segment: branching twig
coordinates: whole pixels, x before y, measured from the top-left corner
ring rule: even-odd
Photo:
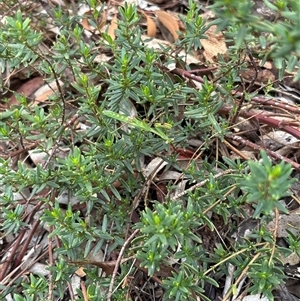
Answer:
[[[204,186],[210,179],[208,178],[194,185],[188,189],[184,191],[183,192],[176,195],[169,200],[173,201],[176,200],[189,193],[196,189],[196,188]],[[215,179],[219,178],[227,174],[234,172],[234,170],[233,169],[230,169],[223,171],[219,173],[212,177]]]
[[[269,265],[271,265],[275,252],[276,248],[276,241],[278,232],[279,222],[279,212],[278,208],[275,208],[275,225],[273,233],[273,241],[271,254],[269,260]]]
[[[48,240],[48,248],[49,262],[49,266],[52,267],[54,263],[53,257],[53,253],[52,247],[53,249],[52,242],[52,237],[49,237]],[[53,290],[54,286],[53,281],[53,275],[51,270],[50,269],[49,278],[49,284],[48,299],[49,301],[53,300]],[[50,226],[49,232],[50,234],[53,230],[53,226]]]
[[[273,127],[281,129],[299,139],[300,139],[300,131],[295,128],[288,126],[285,122],[272,118],[268,117],[264,112],[249,111],[241,110],[239,115],[245,118],[253,118],[257,119],[261,123],[269,125]],[[275,107],[284,108],[294,113],[300,113],[300,109],[295,106],[289,105],[284,103],[280,103],[273,100],[262,97],[254,97],[250,99],[258,103],[265,104],[270,104]],[[189,78],[198,82],[203,83],[204,81],[202,77],[192,74],[187,71],[177,68],[171,71],[179,75]],[[228,113],[232,111],[233,107],[227,105],[223,105],[219,111],[219,113]],[[239,92],[235,92],[235,96],[243,97],[243,93]]]
[[[15,254],[16,254],[17,250],[18,249],[26,231],[26,229],[22,229],[22,230],[18,235],[18,237],[16,241],[15,240],[15,245],[11,251],[11,253],[9,257],[4,264],[0,270],[0,280],[1,282],[4,278],[8,269],[10,264],[13,262]]]
[[[259,104],[265,105],[269,105],[273,107],[274,109],[279,108],[280,108],[295,114],[300,114],[300,109],[298,106],[290,104],[285,102],[277,101],[276,99],[272,98],[268,98],[264,96],[258,96],[251,98],[251,102],[252,101]]]
[[[42,169],[43,167],[44,171],[50,162],[56,151],[59,146],[59,144],[61,140],[62,137],[61,134],[56,142],[55,146],[53,147],[49,156],[47,159],[47,161],[43,164]],[[79,115],[77,114],[76,114],[62,126],[62,130],[61,128],[60,131],[64,131],[65,129],[71,125],[78,119]]]
[[[251,111],[241,110],[239,115],[245,118],[250,118],[258,120],[261,123],[266,124],[275,128],[281,129],[282,130],[290,134],[299,139],[300,139],[300,131],[297,129],[293,127],[286,125],[284,125],[282,121],[270,117],[265,115],[262,111],[258,111],[252,110]],[[221,109],[220,108],[219,113],[228,114],[233,109],[232,106],[223,105]]]
[[[265,150],[268,155],[276,159],[279,159],[280,161],[284,161],[291,164],[295,169],[300,170],[300,164],[299,164],[295,162],[290,159],[283,156],[278,153],[275,152],[268,149],[266,149],[241,137],[236,135],[229,135],[228,138],[232,138],[231,139],[240,143],[243,145],[246,145],[256,150]]]
[[[31,240],[35,233],[38,226],[39,226],[40,222],[40,221],[38,218],[34,223],[27,237],[26,238],[24,245],[23,245],[21,250],[19,254],[15,260],[14,261],[13,266],[12,264],[12,269],[13,269],[19,266],[24,256],[31,241]]]
[[[83,295],[84,301],[88,301],[89,299],[88,300],[88,295],[86,287],[83,281],[80,282],[81,290]]]
[[[113,292],[113,287],[117,273],[123,255],[127,246],[139,231],[139,229],[136,229],[128,238],[125,242],[121,249],[116,262],[112,276],[109,288],[107,299],[107,301],[111,301],[111,297]]]

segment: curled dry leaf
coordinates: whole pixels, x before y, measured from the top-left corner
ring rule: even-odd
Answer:
[[[112,20],[110,26],[109,24],[108,33],[110,35],[113,40],[115,40],[115,31],[118,27],[117,20],[117,14],[115,14]]]
[[[167,162],[162,159],[158,157],[156,157],[144,168],[143,173],[145,177],[145,178],[149,178],[151,176],[152,178],[155,177],[160,170],[164,168],[163,167],[167,165]]]
[[[151,37],[155,37],[157,31],[155,22],[151,19],[148,15],[144,14],[147,20],[147,36]]]
[[[299,142],[299,139],[290,134],[280,130],[275,130],[277,131],[272,131],[267,134],[263,135],[261,138],[262,142],[260,143],[266,147],[267,147],[272,150],[277,150],[285,146],[291,146],[297,142]]]
[[[76,271],[75,274],[80,277],[85,277],[86,275],[86,274],[83,267],[79,267]]]
[[[40,263],[36,262],[33,266],[29,268],[29,272],[33,273],[32,274],[45,276],[45,277],[49,275],[49,270],[46,268],[49,267],[45,264]]]
[[[91,31],[92,31],[92,29],[88,21],[88,18],[86,17],[82,19],[81,24],[82,25],[84,29]]]
[[[164,11],[156,11],[155,13],[159,22],[159,26],[161,30],[163,35],[164,35],[164,30],[167,29],[167,30],[171,35],[173,37],[173,41],[170,42],[172,42],[176,41],[178,39],[178,35],[179,27],[178,23],[173,16],[168,13]],[[165,37],[168,38],[168,37],[169,36]]]
[[[37,150],[29,150],[28,152],[31,159],[35,165],[42,165],[46,161],[48,154],[45,152]]]
[[[98,22],[98,28],[101,29],[106,25],[107,21],[107,10],[103,10],[102,13],[99,18],[97,24]]]
[[[78,11],[77,12],[78,16],[82,17],[81,22],[81,26],[82,24],[83,28],[90,31],[91,30],[91,26],[89,24],[88,20],[88,16],[92,14],[92,11],[90,9],[87,5],[83,4],[78,7]]]
[[[213,25],[204,33],[207,37],[207,39],[201,39],[201,43],[204,49],[205,50],[203,54],[206,60],[210,62],[214,62],[218,54],[225,54],[227,50],[227,47],[225,41],[224,35],[220,32],[216,32],[218,26],[214,25]]]

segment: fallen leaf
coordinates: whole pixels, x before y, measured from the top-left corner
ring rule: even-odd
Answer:
[[[117,14],[115,14],[112,20],[110,26],[109,24],[108,33],[110,35],[113,40],[115,40],[115,31],[118,27],[117,20],[118,20],[117,18]]]
[[[85,5],[80,5],[79,8],[78,12],[78,16],[82,17],[82,18],[81,22],[80,22],[84,29],[89,30],[87,31],[92,31],[95,29],[89,24],[88,17],[91,16],[92,16],[93,12],[90,8],[89,6]]]
[[[289,215],[281,214],[279,216],[277,228],[277,237],[281,237],[286,238],[289,234],[286,230],[288,229],[292,234],[296,236],[300,234],[300,217],[299,212],[300,214],[300,209],[297,209],[290,213]],[[270,222],[269,222],[266,228],[270,231],[274,231],[275,227],[275,222],[274,220]]]
[[[163,35],[164,35],[163,28],[167,29],[168,32],[172,35],[173,39],[172,43],[178,39],[178,35],[179,27],[178,23],[173,16],[164,11],[156,11],[155,13],[159,22],[159,25]],[[165,38],[168,39],[168,37]]]
[[[112,275],[116,264],[117,262],[116,260],[103,262],[87,260],[72,261],[72,260],[68,262],[70,263],[82,266],[91,265],[92,265],[96,266],[100,268],[108,275]],[[126,258],[125,258],[121,260],[120,264],[122,264],[132,259],[133,257],[134,256]]]
[[[67,5],[63,2],[65,1],[59,0],[52,0],[49,2],[53,2],[51,3],[58,5],[63,6]]]
[[[149,163],[143,170],[143,174],[145,178],[151,177],[154,178],[160,170],[164,168],[167,164],[168,163],[161,158],[157,157],[155,158],[149,162]]]
[[[29,80],[24,83],[16,92],[17,93],[26,96],[24,97],[28,97],[32,95],[37,89],[41,87],[44,81],[42,77],[36,77],[34,78]],[[14,94],[13,96],[11,96],[7,106],[9,109],[12,105],[16,105],[19,104]]]
[[[33,95],[34,103],[33,101],[32,105],[37,105],[38,103],[42,103],[48,100],[48,97],[52,95],[56,92],[58,91],[57,83],[56,80],[55,80],[48,84],[46,84],[44,85],[37,90],[35,92]],[[62,81],[58,81],[60,86],[62,87],[63,86],[63,82]]]
[[[100,16],[97,23],[98,23],[98,28],[101,29],[106,25],[107,21],[107,10],[104,10]]]
[[[272,82],[275,81],[275,75],[270,70],[266,69],[259,68],[258,70],[249,69],[242,72],[241,73],[242,77],[247,80],[251,81],[255,78],[256,78],[256,82],[266,84],[270,81]]]
[[[147,20],[147,35],[150,37],[155,37],[157,31],[155,22],[151,19],[148,15],[144,14]]]
[[[205,33],[207,37],[207,39],[201,39],[201,43],[203,47],[204,51],[203,56],[204,54],[205,59],[210,62],[214,62],[218,54],[225,54],[227,50],[227,48],[224,35],[220,32],[216,32],[217,28],[218,27],[214,25],[209,28]]]
[[[33,273],[31,274],[41,275],[45,276],[45,277],[49,275],[49,270],[47,269],[47,265],[45,264],[40,263],[36,262],[34,265],[29,268],[29,272]]]
[[[31,159],[35,165],[43,164],[46,160],[48,155],[47,153],[39,150],[29,150],[28,152]]]
[[[84,269],[83,267],[79,267],[75,272],[76,275],[80,277],[81,277],[81,278],[86,276],[86,272],[85,274]]]
[[[84,29],[91,31],[92,29],[90,25],[89,26],[88,18],[83,18],[81,22],[81,26],[82,25]]]

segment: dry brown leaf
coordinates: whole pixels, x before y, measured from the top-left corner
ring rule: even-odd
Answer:
[[[98,28],[101,29],[106,25],[107,21],[107,10],[104,10],[99,18],[97,24],[98,22]]]
[[[168,11],[168,15],[169,13],[178,24],[180,32],[181,31],[185,31],[186,28],[184,23],[183,22],[179,17],[178,13],[174,11]]]
[[[44,101],[48,100],[48,96],[49,96],[53,95],[53,91],[49,89],[47,89],[47,90],[42,93],[43,94],[39,94],[37,98],[36,98],[34,103],[32,104],[35,105],[40,102],[46,102]],[[38,92],[40,93],[40,91]]]
[[[220,32],[216,32],[218,26],[214,25],[213,25],[204,33],[207,37],[207,39],[201,39],[201,43],[204,49],[205,50],[203,54],[207,61],[212,62],[214,62],[218,54],[225,54],[227,50],[227,47],[225,41],[224,35]]]
[[[108,33],[110,35],[113,40],[115,40],[115,31],[118,27],[117,20],[117,14],[115,14],[112,20],[110,26],[109,24]]]
[[[266,69],[271,70],[273,69],[273,63],[269,61],[268,61],[264,62],[265,63],[261,66]],[[261,60],[260,63],[261,65]]]
[[[90,265],[94,265],[100,268],[108,275],[112,275],[116,264],[117,262],[116,260],[110,261],[101,262],[99,261],[86,260],[72,261],[73,260],[69,261],[69,262],[74,264],[83,266]],[[125,258],[122,259],[120,263],[122,264],[134,258],[133,257],[132,255],[131,257]]]
[[[81,26],[82,25],[84,29],[91,31],[92,29],[90,25],[89,26],[88,18],[83,18],[81,22]]]
[[[29,80],[25,83],[16,91],[17,93],[26,96],[24,97],[28,97],[30,96],[39,88],[43,85],[44,81],[42,77],[36,77],[34,78]],[[19,104],[14,94],[13,96],[11,96],[9,101],[7,105],[9,109],[12,105],[16,105]]]
[[[79,15],[82,16],[81,24],[85,30],[91,31],[95,29],[89,24],[88,17],[92,15],[92,11],[91,10],[87,10],[84,8],[80,9],[83,11],[79,12]]]
[[[147,15],[145,13],[145,16],[147,20],[147,35],[150,37],[155,37],[157,31],[155,22]]]
[[[33,106],[38,104],[39,103],[47,101],[50,98],[48,97],[54,94],[54,93],[58,91],[57,83],[56,80],[55,80],[48,84],[46,84],[44,85],[37,90],[35,92],[32,96],[34,100],[34,101],[32,104]],[[60,86],[62,87],[63,86],[63,82],[62,81],[58,81]]]
[[[157,51],[161,51],[161,45],[165,47],[171,47],[172,45],[167,41],[155,38],[151,39],[148,38],[148,36],[144,35],[141,36],[143,42],[144,42],[146,47],[150,49],[152,48]]]
[[[179,27],[178,23],[173,16],[164,11],[156,11],[155,13],[158,19],[160,25],[161,25],[167,29],[171,34],[175,42],[178,38],[178,35],[177,31],[179,31]]]
[[[86,272],[85,274],[84,269],[83,267],[79,267],[75,272],[76,275],[80,277],[81,277],[81,278],[86,276]]]
[[[247,80],[252,81],[254,78],[256,82],[266,84],[270,81],[272,82],[275,81],[275,76],[270,70],[264,69],[258,69],[258,73],[256,70],[249,69],[242,72],[241,73],[242,77]]]

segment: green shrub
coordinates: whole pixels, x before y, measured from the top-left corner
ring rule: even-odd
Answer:
[[[172,74],[165,66],[172,64],[184,64],[185,69],[190,70],[183,58],[164,45],[159,51],[148,47],[142,39],[143,30],[138,24],[140,16],[134,6],[125,4],[119,8],[119,19],[115,40],[107,33],[101,33],[98,39],[89,43],[83,42],[86,37],[78,18],[66,16],[60,8],[52,8],[52,22],[60,28],[60,35],[44,51],[41,45],[44,40],[42,32],[34,28],[31,18],[19,10],[12,16],[7,16],[0,32],[0,60],[2,71],[5,67],[10,72],[29,67],[27,75],[38,74],[48,83],[54,81],[58,88],[51,96],[48,103],[34,106],[23,95],[16,95],[18,102],[0,113],[0,141],[10,144],[10,151],[21,145],[25,154],[31,144],[47,156],[47,160],[31,169],[25,160],[14,161],[9,157],[0,159],[1,186],[0,215],[2,236],[17,234],[31,226],[33,215],[28,215],[27,204],[36,201],[33,211],[39,212],[39,221],[48,231],[49,240],[55,239],[60,243],[54,246],[52,262],[48,260],[50,279],[32,274],[12,280],[9,285],[0,285],[0,295],[4,298],[12,293],[15,300],[62,300],[71,276],[83,263],[87,266],[85,280],[89,300],[105,300],[111,292],[109,286],[113,284],[113,300],[123,300],[128,297],[127,290],[134,295],[133,285],[125,282],[140,268],[144,268],[150,279],[166,266],[175,266],[168,275],[162,278],[163,300],[196,300],[197,296],[209,301],[204,290],[207,285],[218,287],[227,274],[229,263],[236,267],[234,278],[237,282],[245,273],[250,280],[249,292],[262,293],[272,301],[272,292],[285,278],[280,260],[282,254],[291,250],[276,247],[276,238],[265,227],[274,212],[287,210],[279,200],[289,193],[291,166],[282,162],[274,166],[264,152],[260,163],[210,157],[208,152],[216,140],[221,143],[231,130],[230,122],[217,113],[224,103],[233,105],[231,93],[236,84],[237,72],[232,66],[241,67],[239,53],[251,49],[267,49],[256,53],[262,59],[272,57],[279,68],[292,70],[299,65],[299,32],[295,29],[300,11],[295,2],[275,2],[276,9],[287,20],[274,23],[249,14],[252,5],[247,1],[226,1],[216,0],[213,6],[220,19],[209,24],[202,19],[195,3],[190,2],[188,15],[180,17],[187,28],[175,45],[186,51],[201,48],[200,38],[204,38],[206,29],[216,22],[234,42],[226,58],[219,57],[219,78],[218,85],[204,77],[201,89],[197,89],[182,77]],[[170,182],[167,187],[170,191],[162,203],[147,193],[154,178],[144,178],[142,161],[145,157],[149,162],[158,156],[166,162],[165,170],[178,170],[190,185],[204,181],[179,197],[171,197],[177,183]],[[201,237],[207,235],[215,237],[221,226],[232,234],[237,226],[232,220],[248,218],[243,206],[249,202],[255,209],[252,217],[261,219],[260,229],[252,232],[252,238],[229,242],[219,238],[207,244]],[[108,258],[120,253],[125,244],[123,258],[130,258],[130,263],[123,263],[115,278],[107,272],[99,276],[96,265],[88,260],[90,254],[98,254],[102,249]],[[200,169],[194,161],[186,168],[180,167],[174,149],[187,147],[187,139],[200,136],[203,143],[199,150],[204,154]],[[85,206],[85,210],[74,209],[70,201],[64,210],[58,199],[66,191]],[[97,26],[100,12],[94,1],[86,1],[90,7],[89,22]],[[105,62],[97,62],[97,53],[110,52],[112,58]],[[298,249],[297,237],[289,235],[290,249]],[[133,228],[139,231],[132,241],[127,240]],[[132,223],[133,212],[140,214],[140,221]],[[237,283],[231,285],[229,293],[235,293]],[[83,292],[78,292],[77,300],[84,300]],[[16,193],[21,193],[23,202],[16,200]],[[87,126],[76,130],[76,122]],[[28,187],[30,191],[28,196],[22,194]],[[3,94],[10,89],[3,84]],[[54,291],[49,292],[49,282]],[[266,33],[257,38],[259,32]]]

